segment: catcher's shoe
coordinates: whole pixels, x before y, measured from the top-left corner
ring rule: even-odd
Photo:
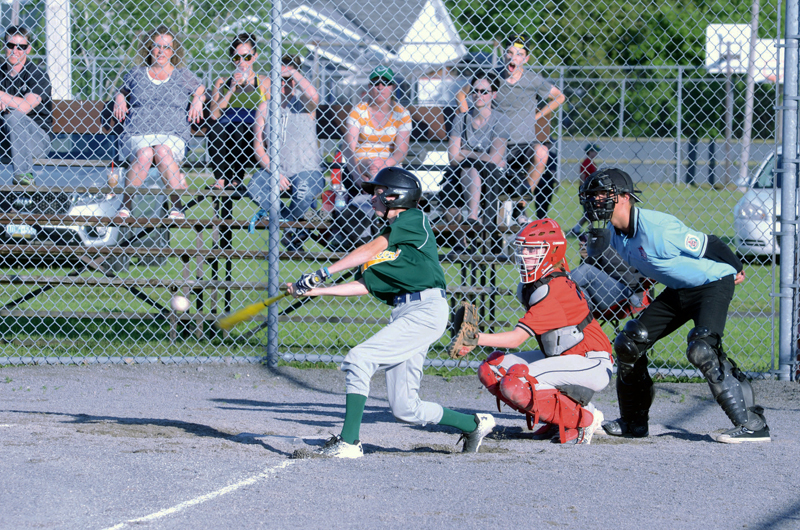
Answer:
[[[558,425],[545,423],[540,425],[542,426],[533,431],[531,438],[534,440],[549,440],[554,437],[558,438],[559,434],[559,430]]]
[[[355,444],[350,444],[344,441],[340,435],[335,435],[324,444],[324,446],[314,451],[315,455],[324,457],[353,459],[363,457],[363,448],[361,442],[357,440]]]
[[[602,423],[602,429],[608,434],[612,436],[622,436],[634,438],[641,438],[649,436],[649,427],[647,422],[633,421],[627,421],[621,418],[605,422]]]
[[[566,436],[566,440],[563,444],[580,445],[589,445],[595,432],[599,429],[604,419],[604,415],[598,408],[593,413],[593,421],[589,427],[572,429],[567,429],[565,434]],[[560,443],[559,435],[556,435],[552,440],[553,443]]]
[[[771,438],[768,425],[764,425],[764,427],[756,431],[749,429],[744,426],[735,427],[720,434],[715,438],[716,442],[733,444],[755,442],[771,442]]]
[[[467,453],[477,453],[485,436],[489,434],[495,426],[496,422],[491,414],[475,414],[477,428],[473,431],[469,433],[462,433],[457,443],[463,439],[464,441],[462,452]]]

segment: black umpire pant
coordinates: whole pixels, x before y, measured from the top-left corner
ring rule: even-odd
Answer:
[[[734,293],[734,275],[729,275],[714,282],[696,287],[679,289],[666,288],[641,314],[638,319],[648,332],[648,349],[660,339],[667,336],[690,320],[694,322],[695,327],[706,327],[721,338],[724,333],[728,309]],[[626,421],[646,421],[653,396],[649,393],[653,383],[648,371],[648,358],[646,353],[635,363],[631,372],[626,376],[624,382],[618,375],[617,382],[617,391],[621,416]],[[720,348],[722,344],[711,344]]]

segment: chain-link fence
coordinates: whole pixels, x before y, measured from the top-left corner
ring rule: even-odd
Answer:
[[[751,2],[685,4],[609,0],[600,4],[418,0],[379,2],[142,2],[79,0],[15,1],[2,10],[6,44],[0,101],[3,110],[0,213],[3,222],[0,281],[3,345],[0,362],[177,362],[225,359],[256,361],[275,354],[285,360],[334,362],[388,321],[388,308],[368,297],[289,300],[228,333],[213,328],[218,317],[277,293],[277,285],[336,260],[377,233],[381,225],[359,185],[386,165],[398,164],[415,172],[424,183],[422,207],[435,231],[451,307],[464,298],[476,302],[486,330],[510,330],[524,312],[516,298],[519,275],[509,242],[530,219],[552,217],[568,233],[568,263],[612,339],[620,322],[642,309],[662,289],[615,259],[585,262],[580,245],[587,226],[577,199],[579,182],[596,168],[619,167],[629,173],[642,192],[645,207],[674,214],[694,229],[717,236],[745,257],[747,281],[738,287],[729,312],[724,347],[746,371],[767,374],[777,367],[777,307],[772,297],[779,268],[774,223],[779,212],[782,155],[776,148],[783,62],[779,3],[763,1],[754,20]],[[655,346],[652,365],[668,375],[694,374],[684,354],[689,324]],[[468,362],[446,360],[447,333],[427,356],[433,367],[471,368],[489,352],[478,349]]]

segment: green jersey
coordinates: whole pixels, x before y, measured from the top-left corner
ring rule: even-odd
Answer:
[[[360,266],[356,274],[356,279],[363,279],[368,290],[371,294],[385,303],[391,305],[395,296],[422,291],[431,288],[445,288],[446,284],[443,271],[439,262],[435,237],[427,217],[419,209],[410,209],[401,213],[378,234],[388,237],[388,248]]]

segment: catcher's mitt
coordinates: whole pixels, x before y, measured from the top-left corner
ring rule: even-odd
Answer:
[[[479,319],[476,307],[467,301],[462,301],[461,306],[457,310],[454,316],[453,325],[453,338],[449,347],[448,352],[450,358],[455,359],[465,356],[477,346],[478,342],[478,331]]]

